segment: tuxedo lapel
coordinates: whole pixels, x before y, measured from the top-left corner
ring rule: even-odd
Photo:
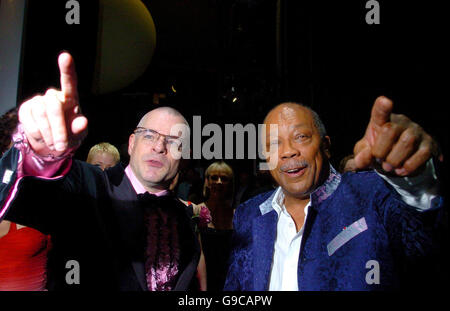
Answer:
[[[268,287],[270,275],[270,271],[273,258],[275,238],[276,238],[277,214],[275,210],[272,211],[260,216],[253,220],[253,233],[252,231],[253,239],[253,259],[254,273],[253,280],[254,286],[253,290],[260,291],[266,291]]]
[[[133,269],[136,275],[137,280],[140,286],[143,291],[147,291],[148,290],[145,272],[145,267],[143,261],[133,261],[132,264]]]
[[[120,249],[127,254],[123,257],[129,259],[132,269],[125,269],[119,273],[134,273],[135,277],[122,276],[121,279],[130,280],[137,280],[140,288],[145,291],[148,290],[145,272],[144,260],[142,252],[144,243],[144,231],[143,212],[137,200],[137,195],[122,166],[118,165],[107,171],[112,190],[110,194],[112,199],[112,203],[115,211],[118,228],[117,237]],[[130,288],[137,288],[137,284],[129,284]]]

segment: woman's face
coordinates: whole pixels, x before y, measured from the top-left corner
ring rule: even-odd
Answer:
[[[228,195],[230,195],[230,191],[232,186],[232,177],[227,173],[223,171],[219,170],[213,170],[209,173],[208,180],[208,185],[210,193],[210,196],[218,196],[222,197]]]

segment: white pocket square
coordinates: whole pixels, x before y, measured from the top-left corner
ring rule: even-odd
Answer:
[[[354,237],[364,231],[367,230],[367,225],[364,217],[362,217],[362,218],[353,223],[349,226],[345,228],[327,245],[328,255],[330,256],[338,249]]]

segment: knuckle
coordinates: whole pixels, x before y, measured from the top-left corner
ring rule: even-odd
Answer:
[[[63,113],[63,106],[61,102],[57,100],[51,100],[46,103],[46,109],[49,116],[56,117],[61,116]]]
[[[424,158],[430,158],[432,154],[431,146],[426,145],[421,147],[420,147],[418,151],[418,155]]]
[[[390,139],[394,138],[398,133],[400,130],[400,129],[399,125],[393,122],[389,122],[382,126],[382,132],[385,138]]]
[[[402,135],[399,142],[403,145],[412,145],[416,141],[418,137],[417,136],[413,131],[414,130],[407,129]]]
[[[408,119],[404,114],[397,114],[397,116],[399,120],[403,120]]]
[[[388,122],[384,124],[381,129],[382,129],[382,132],[387,133],[392,130],[392,128],[394,124],[395,123],[389,122]]]
[[[402,162],[402,161],[401,157],[397,154],[394,154],[392,153],[386,158],[385,162],[386,162],[392,166],[392,167],[397,168]]]
[[[45,110],[41,105],[36,105],[32,110],[33,117],[34,117],[36,121],[41,121],[41,119],[46,119],[47,117]]]
[[[20,122],[23,122],[29,114],[30,112],[30,106],[28,101],[26,102],[25,102],[19,107],[18,116]]]
[[[46,90],[45,96],[55,96],[58,92],[57,90],[53,88],[50,88]]]
[[[398,114],[397,116],[399,123],[408,124],[406,123],[411,123],[411,121],[406,115],[402,114]]]
[[[384,157],[384,153],[380,150],[372,150],[372,156],[376,158],[382,158]]]

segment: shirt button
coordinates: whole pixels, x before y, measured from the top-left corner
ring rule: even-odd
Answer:
[[[289,223],[289,227],[291,227],[291,228],[295,225],[292,223],[293,222]]]

